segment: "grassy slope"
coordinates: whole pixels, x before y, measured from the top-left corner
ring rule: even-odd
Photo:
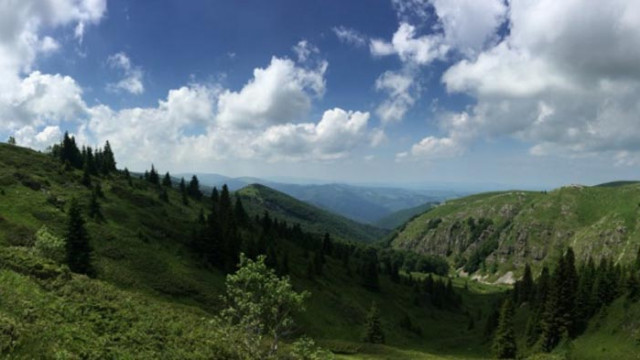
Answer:
[[[369,225],[365,225],[321,209],[298,200],[288,195],[259,184],[253,184],[237,191],[241,197],[248,212],[253,215],[261,215],[265,208],[274,216],[292,223],[299,223],[306,231],[322,234],[327,232],[343,240],[350,240],[370,243],[381,239],[388,231]]]
[[[169,191],[170,204],[159,202],[157,191],[142,180],[135,179],[133,188],[119,175],[100,180],[106,196],[101,202],[106,221],[99,223],[88,219],[87,226],[94,250],[98,280],[68,273],[65,267],[43,259],[32,247],[35,232],[45,224],[54,235],[63,236],[66,219],[65,206],[73,195],[86,207],[90,191],[79,184],[81,171],[64,172],[60,164],[48,156],[26,149],[0,144],[0,328],[16,334],[14,354],[17,358],[51,357],[122,358],[211,358],[215,343],[214,330],[209,321],[220,307],[219,298],[223,290],[224,276],[218,272],[202,268],[185,247],[200,209],[207,204],[191,202],[190,206],[182,206],[178,192]],[[307,260],[301,250],[285,242],[289,248],[292,278],[296,288],[310,291],[312,295],[307,304],[308,310],[299,317],[300,331],[319,339],[326,347],[367,356],[371,349],[359,343],[366,311],[373,300],[380,304],[390,352],[414,351],[482,358],[488,346],[477,339],[480,329],[466,330],[467,318],[464,314],[414,307],[408,287],[391,283],[385,276],[381,278],[382,293],[373,293],[363,289],[355,276],[347,274],[344,268],[330,257],[324,275],[313,282],[305,278]],[[399,314],[407,314],[424,330],[421,337],[399,327]],[[493,296],[472,293],[463,295],[487,308]]]
[[[500,247],[487,258],[487,264],[498,261],[501,272],[511,270],[520,271],[524,262],[532,262],[535,268],[545,260],[557,255],[560,249],[573,246],[579,260],[591,255],[597,258],[602,255],[614,256],[616,260],[627,262],[634,258],[640,243],[640,223],[638,219],[640,208],[640,183],[616,187],[565,187],[549,192],[523,192],[517,191],[481,194],[450,201],[414,219],[405,225],[391,243],[396,247],[415,250],[421,252],[449,255],[451,260],[458,254],[468,257],[478,245],[503,227],[498,237]],[[474,238],[466,222],[469,217],[491,219],[494,223],[489,229]],[[430,228],[429,223],[433,219],[443,220],[434,228]]]

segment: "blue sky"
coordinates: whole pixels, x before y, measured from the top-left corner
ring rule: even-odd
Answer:
[[[446,182],[469,183],[498,183],[514,187],[553,187],[571,183],[592,184],[609,180],[637,178],[640,149],[640,49],[640,5],[634,0],[615,0],[610,3],[505,0],[254,1],[0,0],[0,111],[0,137],[14,136],[21,145],[44,150],[67,131],[91,146],[111,140],[120,166],[141,171],[153,162],[160,171],[221,173],[232,176],[287,176],[351,182],[410,183]]]

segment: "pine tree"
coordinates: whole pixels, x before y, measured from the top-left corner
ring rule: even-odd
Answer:
[[[187,190],[187,194],[191,197],[197,200],[201,199],[203,195],[199,187],[199,181],[196,175],[193,175],[189,183]]]
[[[159,183],[159,176],[153,164],[152,163],[151,170],[149,171],[148,180],[149,182],[155,185],[158,185]]]
[[[89,187],[91,186],[91,176],[89,167],[86,163],[83,167],[83,173],[82,177],[81,182],[84,186]]]
[[[92,192],[89,205],[89,216],[93,219],[94,219],[98,221],[103,220],[103,217],[100,204],[98,200],[99,195],[98,195],[96,190],[92,191]]]
[[[85,227],[84,219],[82,217],[80,207],[76,199],[72,199],[70,206],[67,228],[65,249],[66,251],[66,261],[71,271],[91,276],[95,273],[91,263],[91,258],[92,250],[89,241],[89,237]]]
[[[246,224],[248,220],[248,216],[245,210],[240,197],[236,194],[235,199],[234,214],[236,221],[239,225],[244,225]]]
[[[184,178],[181,178],[181,181],[179,185],[179,189],[182,197],[182,201],[184,205],[188,205],[188,199],[186,185]]]
[[[167,172],[164,177],[162,181],[162,185],[165,187],[167,187],[171,188],[172,186],[172,182],[171,177],[169,172]]]
[[[532,299],[534,292],[534,284],[532,276],[531,269],[528,263],[525,266],[524,273],[522,279],[519,283],[519,303],[528,302]]]
[[[104,174],[108,174],[117,170],[116,165],[115,157],[110,145],[109,141],[106,141],[102,155],[102,164],[101,169]]]
[[[517,350],[514,326],[514,308],[511,299],[506,299],[501,310],[498,325],[494,339],[493,346],[493,350],[496,357],[500,359],[508,359],[515,358],[517,354]]]
[[[380,315],[379,310],[377,304],[373,302],[366,319],[364,338],[363,337],[364,342],[376,344],[385,344],[385,337],[380,319]]]

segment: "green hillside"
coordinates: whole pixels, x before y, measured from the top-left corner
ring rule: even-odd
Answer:
[[[298,223],[307,231],[320,234],[329,233],[335,235],[338,239],[371,243],[381,239],[386,235],[388,231],[369,225],[359,223],[298,200],[290,196],[260,184],[252,184],[237,191],[250,214],[254,215],[261,215],[266,210],[275,216],[289,222]]]
[[[449,201],[416,218],[404,225],[391,241],[391,245],[396,248],[446,256],[458,267],[464,266],[467,271],[483,270],[494,279],[508,271],[521,272],[524,264],[529,261],[536,269],[546,261],[554,259],[562,249],[572,245],[578,260],[586,260],[590,255],[597,259],[603,256],[611,257],[622,264],[633,260],[640,245],[640,229],[638,221],[640,209],[640,184],[611,187],[568,186],[549,192],[533,192],[513,191],[481,194]]]
[[[536,354],[539,350],[524,345],[528,335],[527,319],[546,319],[540,309],[554,307],[537,299],[543,283],[526,286],[490,285],[448,273],[443,258],[340,240],[354,238],[369,228],[315,209],[262,186],[251,186],[239,191],[240,204],[223,191],[218,199],[158,184],[152,172],[146,178],[128,177],[126,171],[100,170],[96,163],[81,170],[50,155],[0,143],[0,356],[12,359],[149,359],[238,359],[237,345],[219,318],[227,274],[236,271],[228,265],[241,251],[253,256],[264,252],[268,266],[289,276],[295,290],[309,292],[304,311],[295,315],[296,325],[286,338],[280,354],[295,349],[291,342],[305,334],[340,359],[489,359],[497,323],[496,310],[505,298],[517,299],[515,335],[522,355]],[[613,219],[625,219],[624,205],[638,190],[636,184],[617,188],[567,188],[548,193],[490,193],[453,201],[416,218],[391,242],[395,245],[422,218],[431,232],[459,217],[470,234],[501,241],[506,231],[514,231],[503,215],[514,221],[536,207],[554,208],[543,200],[559,198],[565,204],[580,204],[562,208],[566,215],[577,211],[573,224],[592,224],[604,212],[596,204],[608,205]],[[552,358],[604,358],[637,353],[640,282],[633,281],[634,268],[624,268],[605,262],[597,267],[598,275],[584,293],[596,296],[590,306],[584,334],[553,349]],[[72,272],[58,252],[65,240],[71,202],[78,199],[93,250],[91,260],[96,275],[91,277]],[[372,302],[379,306],[379,323],[385,335],[385,344],[369,344],[362,340]],[[626,251],[608,249],[612,259],[635,260],[636,247],[629,245]],[[561,229],[565,224],[552,213],[540,218]],[[553,270],[563,244],[556,244],[558,256],[547,256]],[[580,271],[580,289],[586,278],[583,266],[576,264]],[[471,221],[467,218],[481,213],[489,217]],[[340,226],[355,226],[345,235]],[[554,271],[553,279],[568,278]],[[307,359],[282,355],[283,359]]]
[[[382,218],[375,222],[375,225],[380,227],[384,229],[394,229],[402,225],[410,220],[414,217],[427,211],[438,204],[434,202],[429,202],[424,204],[414,207],[407,209],[400,210]]]
[[[193,248],[200,224],[200,214],[209,215],[210,198],[189,198],[186,205],[178,189],[165,188],[136,177],[128,178],[122,171],[90,177],[91,187],[83,185],[83,171],[65,165],[50,155],[0,143],[0,353],[17,359],[46,358],[158,358],[173,359],[196,358],[230,358],[225,353],[230,345],[222,341],[214,319],[222,306],[220,298],[224,291],[224,272],[206,262]],[[473,309],[488,309],[502,290],[471,286],[469,291],[463,289],[464,282],[454,281],[454,291],[463,299],[460,308],[433,304],[434,298],[417,290],[418,283],[389,275],[390,267],[385,270],[384,259],[403,259],[386,250],[343,244],[337,238],[351,238],[353,231],[346,236],[332,232],[333,244],[330,251],[319,248],[321,236],[299,232],[283,221],[310,214],[309,224],[328,218],[329,224],[316,229],[320,232],[354,224],[347,222],[335,224],[328,213],[313,211],[309,207],[293,208],[285,196],[282,206],[276,200],[278,193],[259,187],[250,187],[242,192],[246,208],[257,214],[269,210],[279,226],[267,234],[261,228],[265,224],[251,221],[239,229],[239,237],[247,247],[248,239],[267,239],[269,253],[275,254],[277,265],[288,259],[288,272],[296,289],[309,291],[312,295],[306,302],[307,310],[298,316],[294,337],[306,333],[323,346],[349,358],[374,358],[388,354],[421,354],[426,358],[461,356],[465,358],[484,358],[488,344],[481,337],[480,327],[467,330],[468,315]],[[71,198],[77,198],[83,211],[93,252],[92,261],[96,271],[95,279],[72,273],[60,260],[52,259],[42,238],[64,239]],[[372,302],[379,303],[387,346],[368,345],[361,342],[366,315]],[[93,189],[98,183],[105,196],[98,200],[103,219],[88,217]],[[364,268],[372,262],[380,272],[375,291],[365,286]],[[311,278],[308,271],[319,251],[325,254],[320,273],[315,266]],[[254,198],[265,202],[262,208],[250,200],[249,190],[255,191]],[[478,316],[477,322],[483,322],[489,311],[483,310]]]

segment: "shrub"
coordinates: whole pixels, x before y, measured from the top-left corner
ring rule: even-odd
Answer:
[[[65,240],[52,234],[51,234],[46,226],[42,226],[36,233],[35,250],[41,255],[57,262],[61,262],[64,260],[65,252]]]

